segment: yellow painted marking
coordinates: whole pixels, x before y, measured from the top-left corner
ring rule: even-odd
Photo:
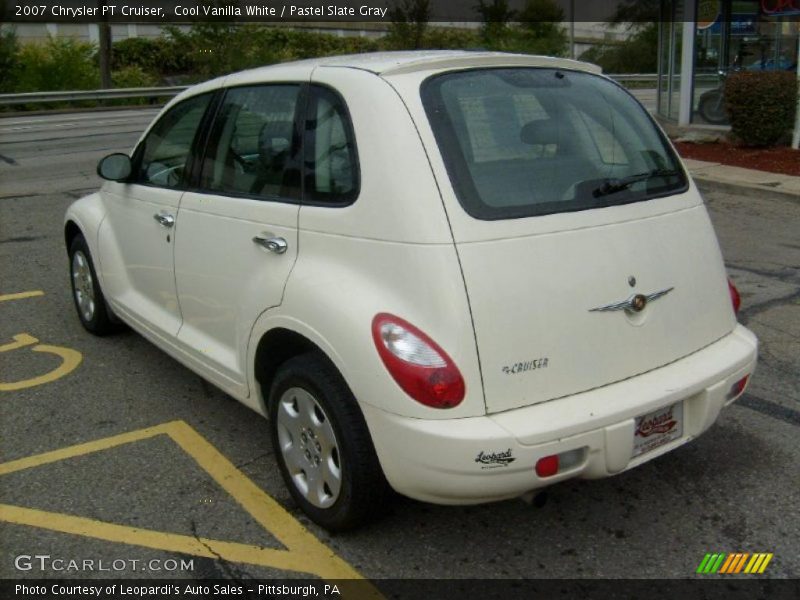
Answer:
[[[7,301],[24,299],[34,297],[43,296],[44,292],[40,290],[31,291],[15,293],[0,295],[0,302]]]
[[[14,342],[8,343],[0,346],[0,352],[5,352],[25,347],[31,345],[37,344],[39,340],[25,333],[13,336]]]
[[[762,562],[758,571],[759,574],[762,574],[773,557],[773,553],[768,553],[765,557],[763,562]]]
[[[748,574],[752,572],[753,568],[757,563],[759,559],[762,555],[758,553],[753,554],[744,571],[745,574]]]
[[[100,539],[112,542],[129,544],[171,552],[183,553],[213,559],[220,557],[229,561],[274,567],[280,569],[295,571],[308,571],[303,555],[283,550],[269,549],[247,544],[234,543],[118,525],[70,515],[26,508],[10,505],[0,504],[0,519],[7,522]]]
[[[729,554],[726,559],[722,566],[719,570],[718,573],[726,573],[729,566],[733,560],[735,556],[734,554]]]
[[[749,556],[749,553],[744,553],[741,557],[736,566],[735,570],[736,571],[732,570],[733,573],[737,573],[741,572],[742,569],[746,560]]]
[[[208,539],[125,526],[69,515],[0,504],[0,520],[72,534],[169,551],[312,574],[324,579],[363,579],[359,573],[322,543],[267,494],[252,482],[209,442],[182,420],[163,424],[0,464],[0,476],[166,434],[188,454],[266,530],[285,546],[286,550],[266,549],[253,545]],[[381,598],[379,592],[369,584],[362,583],[358,588],[360,596],[367,592],[369,597]]]
[[[766,557],[766,553],[759,553],[754,555],[755,561],[750,571],[752,573],[757,573],[762,563]]]
[[[169,427],[171,423],[150,427],[68,447],[4,463],[0,463],[0,476],[11,473],[71,458],[113,448],[122,445],[150,438],[159,435],[169,434]]]
[[[82,362],[82,354],[74,349],[58,346],[42,344],[38,344],[39,340],[26,333],[13,336],[14,341],[0,346],[0,353],[23,348],[29,346],[33,346],[32,351],[36,352],[54,354],[61,358],[62,364],[56,368],[40,376],[14,382],[0,382],[0,391],[14,391],[40,385],[54,381],[72,372]]]
[[[258,522],[288,548],[300,550],[309,562],[316,565],[314,572],[323,578],[334,579],[362,578],[359,574],[319,541],[273,499],[246,477],[207,441],[182,420],[171,423],[170,437],[201,465],[216,482],[240,503],[245,510]]]

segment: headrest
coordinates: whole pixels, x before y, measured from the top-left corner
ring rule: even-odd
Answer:
[[[523,143],[530,145],[543,145],[558,144],[561,139],[563,134],[561,129],[556,121],[552,119],[539,119],[541,120],[532,121],[524,125],[520,133],[520,138]]]
[[[264,124],[260,131],[258,141],[258,147],[260,158],[265,165],[278,166],[273,164],[277,157],[285,158],[285,153],[288,153],[291,143],[293,125],[291,121],[272,121]]]

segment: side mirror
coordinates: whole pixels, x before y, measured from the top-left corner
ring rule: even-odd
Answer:
[[[97,174],[104,179],[112,181],[124,181],[131,175],[132,169],[132,165],[130,157],[122,153],[114,153],[105,157],[98,163]]]

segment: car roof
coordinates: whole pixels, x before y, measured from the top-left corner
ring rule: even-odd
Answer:
[[[366,71],[382,77],[387,77],[418,72],[432,72],[472,68],[514,66],[545,67],[575,70],[601,74],[603,69],[594,64],[567,59],[542,56],[483,51],[453,50],[421,50],[368,53],[323,57],[270,65],[247,70],[220,77],[192,87],[178,95],[169,105],[195,95],[223,87],[253,84],[288,77],[292,79],[303,80],[310,78],[312,72],[318,68],[348,68]]]
[[[277,70],[291,68],[310,71],[319,67],[331,67],[359,69],[383,76],[426,70],[443,70],[461,68],[489,66],[543,66],[578,70],[598,73],[602,70],[593,64],[566,59],[541,56],[482,51],[450,50],[425,50],[415,51],[381,52],[323,57],[262,67],[229,76],[225,85],[235,84],[238,76],[247,74],[249,79],[261,74],[267,79]]]

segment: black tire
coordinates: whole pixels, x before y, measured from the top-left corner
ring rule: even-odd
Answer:
[[[720,90],[711,90],[703,94],[699,100],[698,111],[702,117],[707,123],[717,125],[727,123],[728,117],[723,94]]]
[[[321,353],[313,352],[290,358],[277,370],[269,395],[269,410],[271,441],[281,474],[294,501],[313,521],[330,531],[343,531],[363,525],[380,515],[386,507],[391,493],[380,466],[365,420],[351,391],[336,368]],[[279,423],[279,410],[286,411],[298,389],[309,394],[322,410],[322,423],[327,420],[332,427],[335,438],[336,453],[328,453],[314,440],[319,453],[315,455],[316,468],[305,447],[303,468],[317,470],[319,481],[323,480],[326,456],[339,466],[340,472],[338,493],[327,498],[331,506],[319,506],[309,500],[297,481],[305,482],[306,471],[298,472],[298,463],[291,467],[294,477],[287,462],[287,455],[281,445],[281,438],[288,448],[301,445],[295,430],[293,434],[286,425],[288,413],[284,412]],[[280,407],[282,399],[286,406]],[[293,406],[298,407],[296,399]]]
[[[120,326],[107,306],[98,280],[90,251],[86,242],[82,235],[77,235],[72,241],[69,248],[69,270],[73,301],[79,318],[84,328],[91,333],[98,336],[104,336],[119,330]],[[91,290],[91,310],[85,303],[82,307],[80,298],[82,294],[88,295],[87,290]],[[81,276],[86,272],[80,266],[81,260],[88,271],[89,279],[85,279]]]

